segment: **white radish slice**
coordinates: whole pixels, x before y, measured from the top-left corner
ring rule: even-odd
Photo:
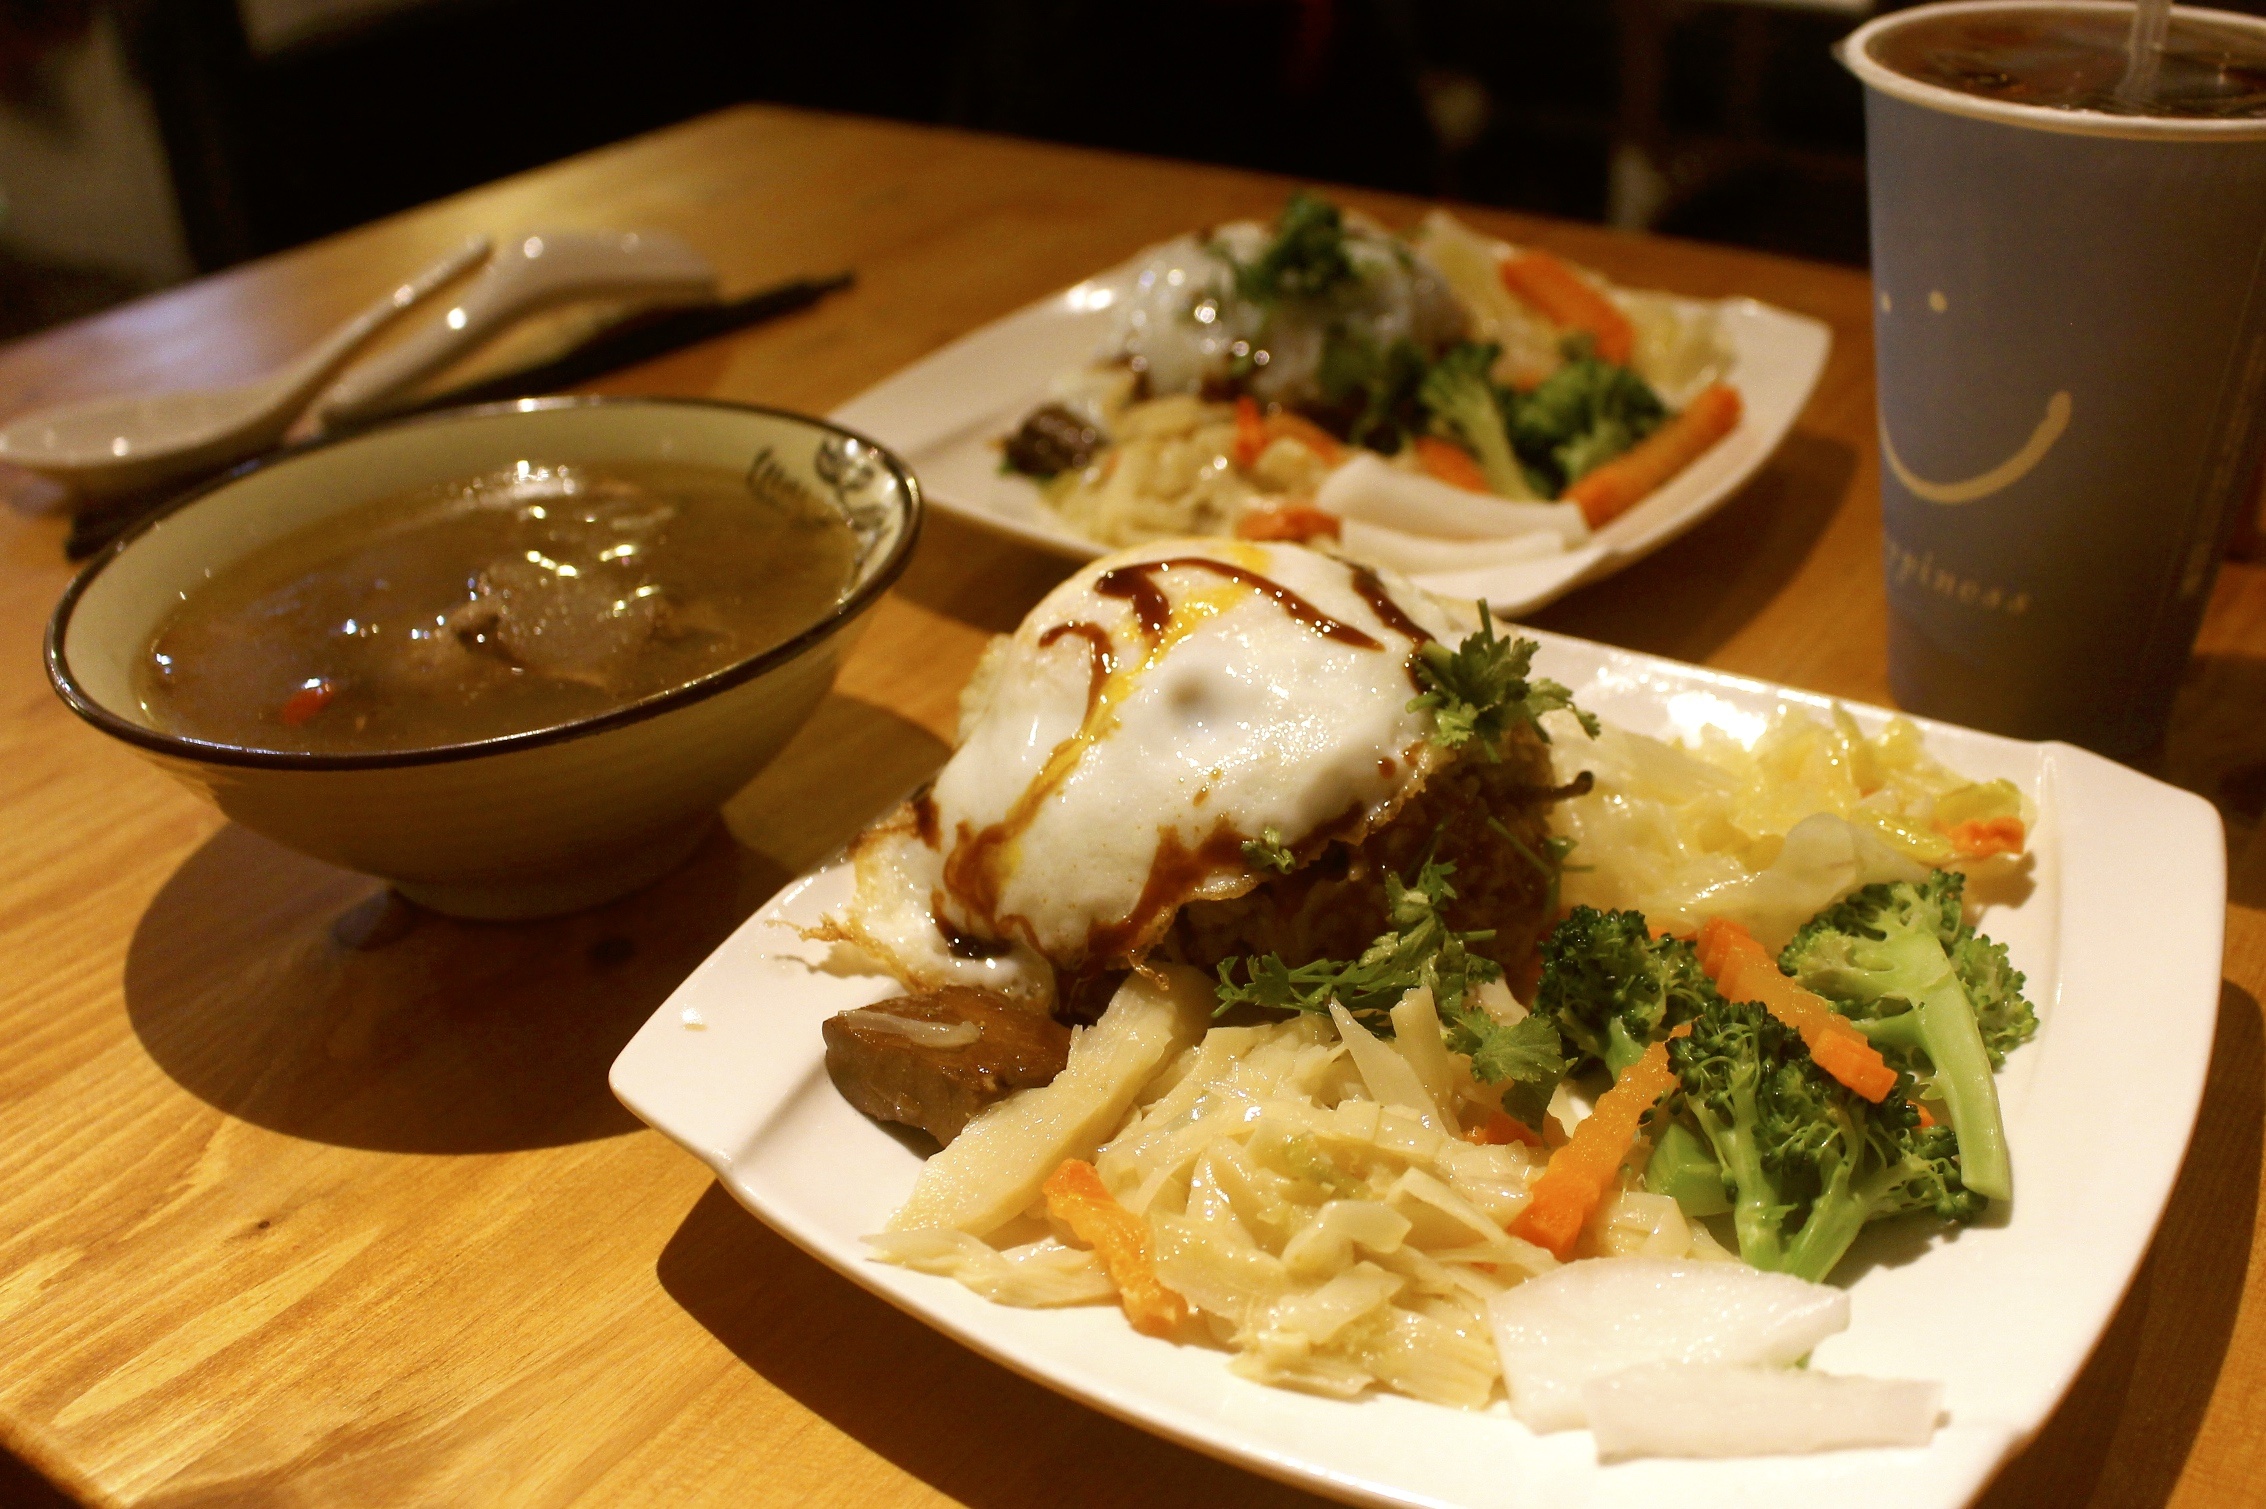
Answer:
[[[1564,555],[1564,545],[1556,534],[1544,531],[1498,540],[1438,539],[1354,520],[1342,522],[1338,543],[1341,553],[1363,562],[1406,574],[1435,574],[1439,572],[1481,570]]]
[[[1648,1456],[1713,1458],[1796,1454],[1862,1447],[1927,1445],[1941,1413],[1942,1384],[1935,1382],[1832,1375],[1805,1370],[1664,1364],[1637,1368],[1592,1380],[1581,1391],[1601,1462]]]
[[[1587,1423],[1581,1388],[1595,1378],[1654,1363],[1780,1366],[1793,1363],[1849,1323],[1848,1296],[1837,1289],[1732,1263],[1628,1257],[1579,1260],[1515,1287],[1493,1301],[1489,1309],[1514,1414],[1538,1431],[1575,1428]]]
[[[1553,534],[1566,546],[1582,545],[1590,534],[1579,505],[1569,503],[1518,502],[1459,488],[1423,474],[1394,467],[1373,453],[1362,451],[1331,472],[1316,491],[1315,506],[1340,517],[1441,539],[1497,540],[1539,532]]]

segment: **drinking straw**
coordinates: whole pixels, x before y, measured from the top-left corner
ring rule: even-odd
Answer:
[[[2116,91],[2117,102],[2127,109],[2142,110],[2155,95],[2170,18],[2171,0],[2138,0],[2128,39],[2128,65]]]

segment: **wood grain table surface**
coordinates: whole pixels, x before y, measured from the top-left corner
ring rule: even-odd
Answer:
[[[823,1269],[742,1211],[695,1161],[634,1121],[606,1089],[613,1055],[678,981],[765,897],[943,759],[958,686],[988,635],[1011,628],[1065,565],[934,515],[916,559],[810,726],[726,811],[728,832],[644,895],[552,923],[486,927],[389,911],[377,883],[304,860],[240,829],[65,712],[40,669],[42,625],[68,578],[59,517],[0,508],[0,1441],[13,1455],[0,1495],[123,1504],[741,1504],[1053,1506],[1313,1503],[1303,1495],[1116,1424],[984,1362]],[[710,395],[822,412],[950,339],[1160,239],[1217,219],[1272,214],[1288,185],[1262,175],[750,106],[510,180],[0,350],[0,413],[72,394],[217,381],[259,372],[467,233],[562,225],[673,228],[716,260],[731,292],[851,266],[858,286],[810,311],[657,361],[603,385],[614,391]],[[2233,880],[2218,1039],[2197,1133],[2153,1253],[2070,1398],[1986,1503],[2221,1505],[2266,1496],[2266,1293],[2256,1254],[2266,1056],[2266,852],[2253,842],[2266,789],[2266,568],[2224,573],[2171,737],[2149,767],[2218,801],[2228,817]],[[1705,296],[1750,294],[1828,321],[1836,346],[1818,393],[1780,455],[1733,503],[1679,544],[1539,615],[1543,626],[1860,700],[1886,699],[1867,280],[1853,271],[1477,211],[1485,227],[1576,256],[1622,281]],[[1389,224],[1414,219],[1417,202],[1348,191]],[[2148,1106],[2103,1107],[2101,1137]]]

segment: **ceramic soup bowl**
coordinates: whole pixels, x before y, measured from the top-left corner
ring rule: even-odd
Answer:
[[[677,400],[549,398],[437,413],[281,454],[190,495],[116,542],[72,583],[50,622],[45,654],[53,686],[79,715],[210,798],[230,818],[303,854],[386,879],[416,903],[465,917],[526,918],[595,905],[659,878],[697,847],[722,803],[772,759],[825,696],[868,611],[903,569],[917,537],[922,507],[917,481],[895,457],[863,438],[815,419],[728,403]],[[475,742],[393,751],[317,754],[239,747],[186,738],[157,725],[137,694],[136,668],[171,609],[212,574],[270,541],[367,502],[428,485],[486,474],[530,458],[547,463],[683,462],[725,468],[746,477],[752,505],[781,492],[840,513],[856,542],[853,578],[830,609],[774,647],[675,688],[572,722]]]

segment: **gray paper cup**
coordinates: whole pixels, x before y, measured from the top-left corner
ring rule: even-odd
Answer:
[[[2073,10],[2080,6],[1977,0],[1892,13],[1868,24],[1844,43],[1843,59],[1865,83],[1891,686],[1906,709],[2023,737],[2067,739],[2117,756],[2139,752],[2161,736],[2239,501],[2250,496],[2266,435],[2266,120],[2133,117],[2003,103],[1913,81],[1882,66],[1866,50],[1882,32],[1943,11]],[[2178,11],[2266,35],[2266,21],[2218,12]]]

